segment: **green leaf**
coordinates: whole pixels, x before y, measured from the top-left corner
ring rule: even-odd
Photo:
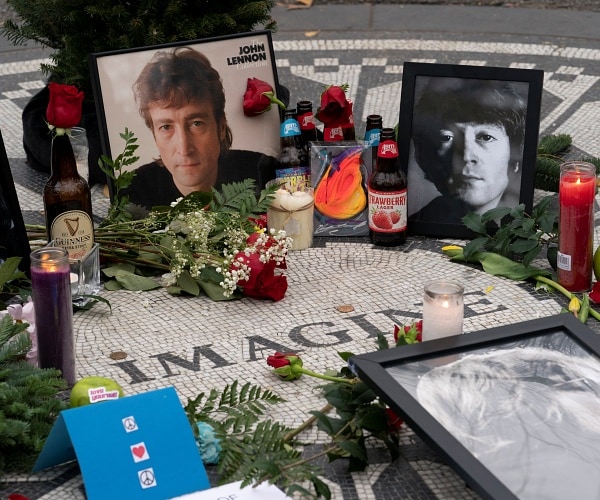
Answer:
[[[481,221],[485,224],[498,220],[502,219],[513,212],[513,209],[509,207],[498,207],[485,212],[481,217]]]
[[[125,289],[133,291],[147,291],[162,287],[155,279],[140,276],[126,271],[118,271],[114,277]]]
[[[111,291],[115,291],[123,289],[123,287],[116,279],[107,280],[104,284],[106,290]]]
[[[189,294],[194,296],[198,296],[200,292],[200,288],[196,280],[192,277],[188,271],[184,271],[177,277],[177,285],[184,291]]]
[[[352,456],[359,459],[361,461],[366,462],[368,461],[367,456],[366,450],[363,443],[362,447],[358,441],[352,440],[346,440],[348,441],[343,441],[338,444],[342,449],[346,451]]]
[[[478,234],[487,234],[487,226],[482,220],[481,216],[475,212],[471,212],[465,216],[461,219],[464,225],[469,229],[474,232]]]
[[[7,283],[16,279],[20,277],[25,277],[25,275],[17,270],[21,259],[20,257],[10,257],[0,265],[0,289]]]
[[[240,298],[240,294],[238,291],[230,296],[225,296],[224,293],[225,292],[224,288],[214,282],[201,279],[197,281],[198,284],[205,294],[214,301],[221,301],[232,300]]]
[[[493,275],[500,276],[515,280],[524,280],[541,275],[547,276],[552,274],[550,272],[542,269],[531,266],[526,266],[501,255],[488,252],[480,252],[472,257],[480,262],[484,270],[488,273]]]
[[[539,240],[532,238],[530,239],[520,239],[509,245],[509,249],[514,252],[519,253],[525,253],[531,251],[532,249],[539,248]]]
[[[134,273],[136,269],[135,265],[128,263],[120,263],[102,269],[102,272],[108,277],[114,277],[120,272]]]
[[[354,356],[354,353],[350,352],[339,352],[337,353],[343,361],[347,363],[350,357]]]

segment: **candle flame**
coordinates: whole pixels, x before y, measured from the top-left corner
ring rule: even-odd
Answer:
[[[442,305],[443,308],[449,308],[450,306],[450,305],[449,301],[443,301],[441,305]]]

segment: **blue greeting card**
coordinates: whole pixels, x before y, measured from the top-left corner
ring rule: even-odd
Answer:
[[[93,404],[61,412],[34,467],[34,471],[57,465],[76,458],[79,463],[88,499],[131,498],[152,500],[170,498],[206,489],[210,486],[191,428],[174,388],[170,387],[112,401]]]

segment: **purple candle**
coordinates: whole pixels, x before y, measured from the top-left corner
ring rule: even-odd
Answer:
[[[67,250],[57,247],[46,247],[31,252],[31,273],[32,291],[35,314],[35,321],[38,343],[38,359],[40,368],[55,368],[60,370],[64,379],[72,386],[75,382],[75,368],[71,293],[70,284],[70,268]]]

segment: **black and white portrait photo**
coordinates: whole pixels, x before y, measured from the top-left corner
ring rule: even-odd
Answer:
[[[388,373],[415,397],[423,408],[519,498],[569,498],[575,490],[579,499],[596,499],[600,490],[600,477],[597,473],[600,462],[600,431],[597,425],[597,416],[600,409],[600,360],[560,332],[494,347],[474,350],[455,357],[448,356],[389,368]]]
[[[412,86],[410,136],[406,143],[408,147],[407,175],[408,181],[408,221],[460,226],[462,217],[471,212],[481,214],[496,207],[514,207],[523,201],[523,187],[531,184],[530,179],[534,166],[525,155],[528,115],[536,112],[530,109],[532,86],[530,82],[488,78],[474,78],[415,74]],[[524,184],[524,174],[528,176]]]

